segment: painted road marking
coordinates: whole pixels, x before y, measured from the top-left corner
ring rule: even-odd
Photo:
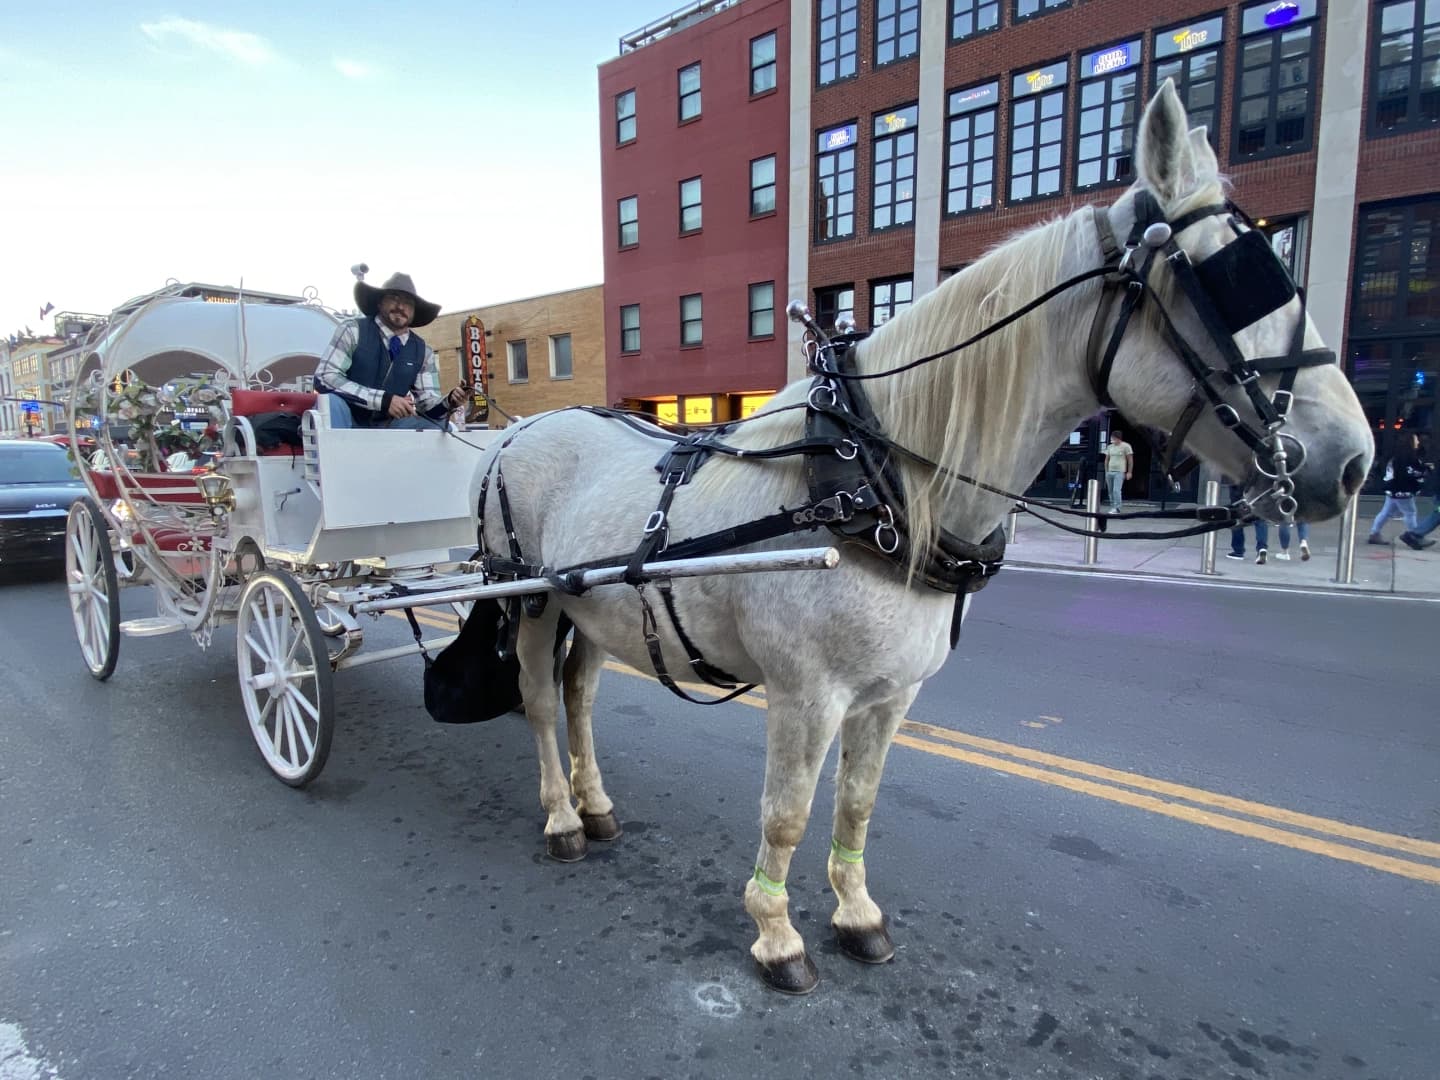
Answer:
[[[1194,824],[1319,855],[1434,884],[1440,884],[1440,865],[1398,857],[1385,851],[1440,862],[1440,843],[1394,834],[1112,768],[917,721],[905,719],[894,743],[936,756],[1043,783]],[[416,611],[419,622],[454,632],[459,619]],[[654,676],[614,660],[606,660],[604,669],[655,683]],[[755,708],[765,708],[764,692],[756,690],[733,700]],[[726,692],[709,686],[686,684],[689,691],[714,698]],[[1366,845],[1358,848],[1339,839]],[[387,613],[403,619],[402,612]]]
[[[1347,597],[1398,602],[1440,604],[1440,596],[1381,592],[1361,586],[1338,586],[1329,588],[1276,584],[1258,584],[1212,580],[1196,580],[1152,574],[1121,571],[1073,569],[1038,565],[1028,565],[1007,561],[1004,568],[1018,572],[1077,577],[1087,577],[1153,584],[1259,592],[1277,592],[1300,595],[1330,597]]]

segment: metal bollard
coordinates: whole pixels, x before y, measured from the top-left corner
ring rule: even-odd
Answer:
[[[1005,528],[1005,533],[1007,544],[1014,544],[1017,535],[1019,511],[1012,509],[1007,516]]]
[[[1350,499],[1342,516],[1337,551],[1336,571],[1334,581],[1341,584],[1352,584],[1354,580],[1355,538],[1358,516],[1358,495]]]
[[[1099,481],[1093,478],[1087,481],[1086,496],[1086,510],[1090,516],[1090,527],[1093,531],[1098,528],[1099,490]],[[1098,561],[1098,538],[1094,536],[1086,536],[1084,542],[1084,565],[1095,565]]]
[[[1217,549],[1218,531],[1211,531],[1203,535],[1200,572],[1205,575],[1214,575]],[[1206,483],[1204,505],[1210,507],[1219,506],[1219,482],[1211,480]]]

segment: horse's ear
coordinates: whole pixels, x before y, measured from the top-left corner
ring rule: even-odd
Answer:
[[[1196,163],[1187,128],[1185,112],[1172,81],[1167,77],[1147,107],[1139,125],[1137,152],[1139,177],[1164,204],[1170,204],[1195,190],[1197,177]]]
[[[1190,146],[1194,159],[1197,178],[1200,182],[1217,179],[1219,175],[1219,166],[1217,157],[1208,139],[1208,130],[1205,125],[1190,130],[1189,135]]]

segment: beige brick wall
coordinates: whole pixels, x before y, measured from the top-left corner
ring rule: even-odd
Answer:
[[[443,314],[418,333],[437,351],[443,392],[460,381],[460,330],[467,317],[478,314],[488,331],[490,397],[494,404],[513,416],[527,416],[537,412],[578,404],[606,404],[604,349],[603,286],[593,286]],[[570,333],[573,374],[568,380],[550,377],[550,336]],[[510,382],[507,360],[507,341],[526,341],[529,377],[525,382]],[[497,427],[505,426],[505,419],[492,409],[490,423]]]

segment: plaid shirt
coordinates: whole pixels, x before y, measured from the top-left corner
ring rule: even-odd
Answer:
[[[347,320],[337,329],[316,370],[316,381],[347,399],[377,412],[381,410],[385,391],[356,383],[348,378],[348,371],[359,340],[358,318]],[[443,398],[439,391],[438,359],[433,349],[421,339],[425,346],[422,366],[413,386],[417,413],[426,414],[442,405]],[[387,350],[395,334],[377,316],[374,321],[381,334],[383,348]],[[402,344],[408,340],[409,330],[400,335]]]

